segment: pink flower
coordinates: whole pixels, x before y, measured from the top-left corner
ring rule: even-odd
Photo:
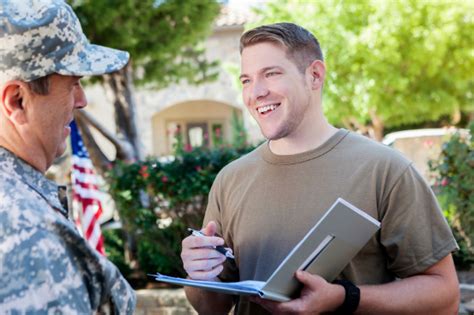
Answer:
[[[148,168],[146,165],[143,165],[140,169],[139,174],[145,179],[147,179],[149,177]]]
[[[203,169],[202,168],[201,166],[196,166],[196,168],[195,168],[197,172],[199,172]]]
[[[441,186],[445,187],[446,186],[449,184],[449,180],[447,178],[443,178],[441,182]]]
[[[163,183],[167,183],[168,181],[168,177],[166,176],[162,176],[161,180]]]
[[[184,150],[187,152],[191,152],[192,150],[192,146],[190,144],[186,144]]]

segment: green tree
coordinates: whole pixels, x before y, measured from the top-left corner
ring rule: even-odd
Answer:
[[[87,125],[92,125],[108,139],[115,147],[117,152],[116,159],[128,161],[141,160],[145,157],[138,138],[136,116],[137,106],[135,102],[134,84],[144,85],[148,88],[158,89],[183,80],[193,84],[197,84],[216,78],[215,62],[210,63],[203,56],[204,49],[199,43],[209,34],[214,19],[219,12],[219,4],[215,0],[193,1],[171,0],[129,0],[125,1],[105,0],[69,0],[79,18],[85,33],[92,43],[113,47],[130,52],[131,60],[127,66],[120,71],[99,78],[105,88],[112,91],[115,114],[116,133],[107,130],[96,120],[82,110],[76,117],[95,166],[103,174],[111,163],[94,140]]]
[[[386,1],[362,0],[346,0],[342,1],[322,0],[310,2],[291,0],[270,2],[258,12],[262,19],[259,24],[287,21],[299,24],[311,31],[319,39],[326,57],[327,73],[324,95],[325,112],[331,122],[348,128],[362,130],[379,140],[383,137],[384,128],[431,121],[447,116],[456,124],[459,120],[462,112],[469,113],[474,110],[473,97],[474,78],[471,73],[474,68],[474,25],[473,21],[474,1],[434,0],[430,1],[408,0]]]

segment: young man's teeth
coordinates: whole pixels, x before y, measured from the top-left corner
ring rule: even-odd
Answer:
[[[276,109],[277,107],[277,105],[275,105],[271,104],[273,105],[268,105],[258,108],[259,113],[263,113],[268,111],[272,111]]]

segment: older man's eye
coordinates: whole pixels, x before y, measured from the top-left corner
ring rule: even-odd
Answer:
[[[76,76],[78,77],[74,77],[73,82],[72,81],[73,86],[81,86],[81,78],[83,77],[79,76]]]

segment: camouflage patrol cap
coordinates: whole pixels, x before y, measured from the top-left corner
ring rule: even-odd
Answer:
[[[120,69],[128,62],[129,56],[127,52],[90,44],[83,33],[80,23],[72,8],[62,0],[0,0],[0,82],[15,79],[23,80],[27,82],[54,73],[65,75],[83,76],[88,75],[98,75],[112,72]]]

